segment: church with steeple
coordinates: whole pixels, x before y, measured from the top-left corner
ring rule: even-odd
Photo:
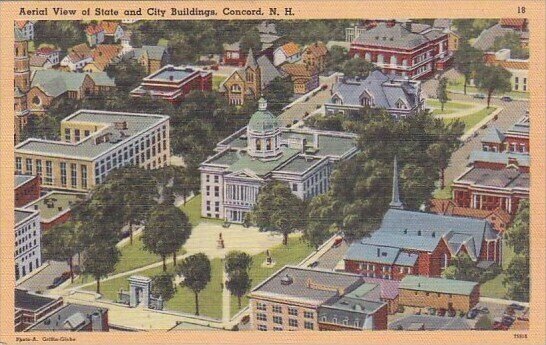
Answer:
[[[389,280],[401,280],[407,275],[417,275],[431,277],[440,277],[443,271],[449,264],[452,257],[465,252],[479,268],[486,268],[493,264],[501,264],[502,253],[501,238],[487,220],[441,215],[409,210],[405,209],[399,194],[399,177],[397,160],[395,156],[393,167],[393,180],[391,201],[379,228],[370,235],[351,244],[344,258],[344,268],[346,272],[357,273],[367,277],[377,278]]]
[[[223,219],[229,222],[242,223],[256,203],[261,186],[268,181],[275,180],[285,182],[294,194],[304,201],[329,190],[329,178],[334,167],[339,161],[350,159],[357,154],[356,135],[348,133],[307,129],[294,129],[282,127],[280,122],[267,108],[267,101],[262,98],[258,102],[259,108],[250,118],[248,125],[217,144],[216,153],[200,164],[202,206],[201,213],[202,217]]]
[[[30,89],[30,60],[28,50],[28,39],[16,25],[14,28],[14,107],[14,144],[17,144],[20,140],[21,131],[27,123],[30,112],[28,108],[27,95]]]

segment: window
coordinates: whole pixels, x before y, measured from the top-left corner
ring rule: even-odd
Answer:
[[[298,190],[298,185],[295,183],[293,183],[292,186],[292,191],[297,192]]]
[[[273,331],[283,331],[283,328],[278,326],[274,326],[273,329]]]
[[[82,165],[81,168],[81,178],[82,188],[87,188],[87,167],[86,165]]]
[[[36,174],[40,176],[42,175],[42,161],[38,159],[37,161],[36,159]]]
[[[215,175],[214,178],[214,183],[219,183],[219,176]]]
[[[206,177],[206,182],[210,182],[210,175],[207,174]]]
[[[215,197],[219,197],[219,188],[220,187],[216,186],[214,188],[214,195]]]
[[[71,139],[71,132],[69,128],[65,128],[65,139],[66,141],[70,141]]]
[[[354,322],[354,326],[358,328],[359,326],[359,321],[357,318]]]
[[[16,170],[17,173],[20,174],[22,173],[22,159],[19,157],[17,157],[15,162]]]
[[[71,184],[73,188],[76,188],[77,186],[77,165],[75,164],[71,164]]]
[[[84,132],[84,136],[86,137],[90,136],[90,131],[89,130],[85,130]]]
[[[313,322],[305,321],[304,324],[304,328],[306,329],[313,330],[314,328],[314,324]]]
[[[76,142],[80,141],[80,131],[79,129],[75,129],[74,132],[75,136],[75,140]]]
[[[53,180],[52,173],[52,161],[46,161],[46,175],[44,180],[45,182],[45,184],[52,184]]]
[[[344,325],[348,325],[348,318],[347,318],[343,320],[342,323]]]
[[[273,305],[272,309],[274,313],[281,313],[282,311],[282,307],[279,305]]]
[[[210,186],[206,186],[206,195],[209,196],[210,194]]]
[[[259,326],[258,324],[258,330],[261,331],[267,331],[267,326],[265,325],[260,324]]]
[[[267,321],[267,315],[263,313],[257,313],[256,315],[256,319],[260,321]]]
[[[289,307],[288,310],[288,314],[292,316],[297,316],[298,314],[298,310],[297,308]]]
[[[311,311],[304,311],[304,317],[307,318],[311,318],[311,320],[314,316],[314,313]]]
[[[32,174],[33,167],[32,160],[27,158],[26,161],[26,171],[28,174]]]
[[[282,321],[282,317],[280,316],[273,316],[273,323],[277,324],[281,324],[283,323]]]
[[[261,302],[257,302],[257,309],[260,310],[264,311],[268,308],[266,308],[266,304]]]
[[[61,179],[61,184],[64,188],[65,185],[66,187],[67,181],[66,163],[62,162],[60,163]]]
[[[289,319],[289,326],[292,327],[298,327],[298,320],[294,319]]]

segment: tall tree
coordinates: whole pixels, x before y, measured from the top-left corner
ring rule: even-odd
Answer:
[[[480,271],[467,253],[459,253],[459,254],[451,258],[451,261],[448,267],[444,270],[443,275],[445,278],[452,279],[470,281],[479,281],[480,277]]]
[[[166,301],[171,299],[174,295],[176,291],[176,287],[173,282],[173,278],[174,278],[173,274],[164,272],[156,275],[152,277],[152,285],[151,292],[154,297],[158,298],[161,296],[162,299]]]
[[[293,84],[289,79],[277,77],[271,81],[271,82],[265,90],[263,94],[268,103],[268,108],[273,114],[277,115],[281,113],[284,106],[288,105],[291,97],[293,94]]]
[[[441,106],[441,110],[443,113],[445,103],[447,103],[449,99],[448,96],[447,89],[447,85],[448,81],[446,77],[442,77],[439,82],[437,87],[436,94],[439,102],[440,102]]]
[[[240,52],[248,52],[251,48],[254,54],[255,54],[261,51],[262,49],[261,41],[259,32],[256,27],[251,27],[245,32],[241,38],[240,43]]]
[[[211,279],[211,263],[207,256],[203,253],[197,253],[182,260],[176,271],[183,279],[180,284],[181,286],[186,287],[193,291],[195,296],[195,306],[196,310],[194,314],[199,315],[199,294],[207,285]]]
[[[530,245],[529,241],[530,235],[529,231],[530,227],[530,204],[528,200],[521,200],[519,204],[518,210],[512,222],[505,235],[506,244],[513,248],[514,252],[521,255],[528,256],[530,252]]]
[[[348,60],[348,55],[346,49],[340,46],[333,46],[329,51],[326,62],[327,70],[332,71],[340,72],[344,63]]]
[[[494,92],[499,92],[499,93],[511,91],[511,81],[510,83],[511,74],[509,71],[500,66],[492,66],[484,65],[476,71],[475,83],[478,88],[487,92],[487,108],[491,107],[490,106],[490,99]]]
[[[141,64],[134,60],[125,60],[118,63],[108,65],[105,71],[110,78],[115,78],[115,82],[117,90],[121,92],[128,93],[139,85],[143,78],[147,76],[146,71]]]
[[[236,270],[229,273],[229,278],[226,284],[226,288],[230,291],[232,295],[236,296],[238,301],[238,307],[241,308],[241,300],[244,295],[251,289],[251,284],[252,282],[247,271],[245,270]]]
[[[340,219],[339,218],[340,210],[336,210],[335,205],[332,201],[331,193],[327,193],[315,197],[311,200],[308,207],[307,224],[303,234],[303,239],[307,241],[312,247],[317,248],[335,233],[339,228]]]
[[[116,246],[110,243],[96,242],[87,247],[86,252],[86,259],[84,265],[83,272],[94,277],[96,281],[96,292],[100,294],[100,279],[106,277],[107,275],[115,270],[115,266],[119,260],[120,253]]]
[[[445,142],[438,142],[438,143],[431,144],[427,150],[427,154],[436,162],[438,167],[440,171],[440,189],[445,189],[445,170],[448,167],[450,159],[450,152],[449,145]]]
[[[267,183],[261,188],[256,205],[251,213],[251,217],[254,223],[259,227],[267,231],[276,231],[282,233],[284,246],[288,244],[288,235],[296,230],[304,228],[305,222],[305,205],[303,201],[293,194],[287,184],[277,181],[273,181]]]
[[[364,59],[359,57],[355,57],[355,58],[347,60],[342,67],[342,71],[346,77],[357,77],[366,78],[372,71],[378,68],[372,63]]]
[[[42,234],[41,242],[42,254],[44,259],[62,261],[68,262],[70,269],[71,283],[74,279],[73,258],[78,252],[78,234],[76,230],[76,225],[70,222],[69,222],[55,226]]]
[[[225,258],[225,269],[227,273],[233,272],[238,270],[242,270],[247,271],[250,267],[252,263],[252,257],[248,254],[244,252],[240,251],[233,250],[233,251],[228,252]]]
[[[462,40],[457,51],[454,54],[454,66],[456,70],[464,76],[463,87],[464,94],[466,95],[467,91],[467,85],[468,85],[472,75],[476,71],[476,67],[481,65],[483,60],[483,53],[479,50],[473,47],[469,44],[467,40]]]

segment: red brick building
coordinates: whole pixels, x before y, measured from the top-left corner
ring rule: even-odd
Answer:
[[[148,94],[153,97],[161,98],[172,103],[181,103],[187,95],[192,91],[212,91],[212,73],[209,71],[204,71],[186,67],[175,67],[171,65],[167,65],[143,79],[141,85],[130,92],[131,96],[136,97],[142,97]]]
[[[71,219],[71,208],[78,202],[85,198],[85,193],[80,193],[57,191],[53,191],[30,203],[26,207],[26,209],[40,211],[40,219],[41,231],[43,233],[56,226],[64,223]]]
[[[15,207],[21,207],[27,204],[40,198],[40,190],[41,181],[40,176],[24,175],[15,175],[14,179],[15,185]]]
[[[385,73],[391,73],[401,76],[405,76],[411,79],[423,79],[431,76],[438,70],[443,70],[451,64],[452,54],[448,49],[448,34],[439,29],[433,28],[427,25],[390,21],[379,23],[371,28],[363,31],[352,41],[349,54],[353,57],[357,56],[375,64]]]
[[[56,298],[48,297],[31,293],[26,290],[15,288],[15,332],[21,331],[32,325],[45,316],[62,307],[63,301],[61,297]]]
[[[509,152],[526,154],[530,154],[529,135],[530,125],[529,116],[524,116],[509,129],[503,133],[496,128],[492,128],[482,140],[482,145],[483,151],[504,152]]]

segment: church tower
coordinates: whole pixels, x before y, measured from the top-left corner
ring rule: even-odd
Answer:
[[[27,101],[27,94],[30,89],[30,68],[28,50],[28,42],[22,33],[18,28],[14,28],[14,100],[14,109],[15,113],[14,124],[14,144],[18,143],[20,139],[20,134],[23,127],[27,124],[29,113]]]
[[[257,99],[262,92],[261,87],[261,71],[259,66],[254,56],[252,49],[250,48],[248,53],[247,58],[245,65],[245,74],[246,78],[245,83],[247,89],[251,90],[251,94]]]
[[[393,175],[392,194],[392,198],[390,203],[389,206],[391,209],[404,209],[403,204],[400,199],[399,190],[399,182],[398,169],[397,158],[395,155],[394,162]]]

